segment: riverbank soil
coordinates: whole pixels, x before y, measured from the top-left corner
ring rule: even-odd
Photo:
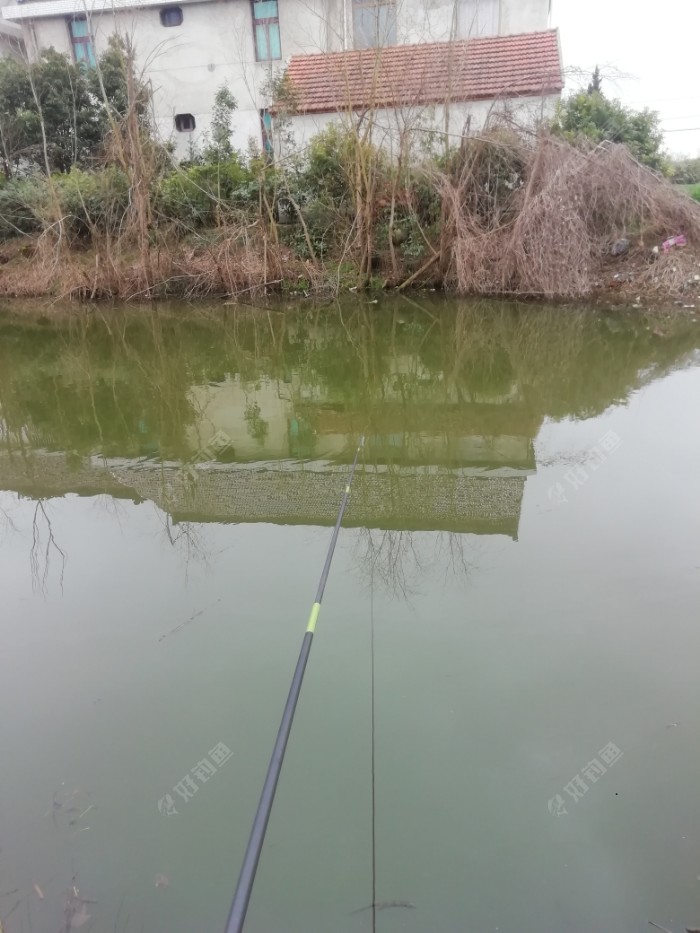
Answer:
[[[354,291],[353,278],[337,266],[329,266],[321,272],[287,250],[277,250],[273,263],[268,259],[272,276],[260,276],[260,270],[246,267],[246,256],[238,257],[238,265],[228,274],[217,262],[210,249],[197,249],[176,244],[166,253],[154,251],[151,267],[153,277],[150,287],[145,286],[138,255],[123,254],[118,263],[108,263],[99,251],[87,244],[81,249],[72,248],[52,255],[40,238],[26,238],[0,243],[0,298],[88,301],[119,299],[136,301],[151,298],[204,298],[208,297],[260,299],[283,293],[303,297],[336,297],[343,292]],[[615,243],[601,263],[601,275],[580,298],[608,307],[700,309],[700,249],[689,245],[672,246],[665,253],[661,245],[629,242],[624,254],[613,255]],[[414,287],[442,288],[444,283],[433,275],[415,279]],[[392,283],[378,276],[372,281],[370,289],[393,291]],[[546,296],[518,294],[520,298],[542,298]],[[231,254],[226,265],[234,264],[236,257]]]

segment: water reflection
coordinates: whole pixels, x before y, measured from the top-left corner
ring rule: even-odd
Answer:
[[[383,532],[385,537],[367,538],[368,549],[386,555],[390,567],[414,530],[506,535],[517,541],[524,484],[536,468],[533,442],[545,418],[587,418],[628,397],[636,388],[685,363],[699,348],[696,322],[683,317],[665,321],[662,328],[644,319],[583,311],[464,303],[445,306],[432,299],[386,301],[381,309],[356,302],[349,306],[209,313],[167,309],[48,318],[5,316],[0,327],[0,481],[4,488],[38,500],[32,555],[39,587],[51,557],[61,556],[41,500],[70,493],[155,502],[165,515],[164,535],[197,555],[195,522],[333,523],[343,473],[361,433],[368,435],[362,472],[357,478],[347,523]],[[448,538],[448,554],[455,551],[454,539]]]
[[[380,920],[406,929],[633,930],[648,917],[691,917],[698,847],[683,823],[695,797],[697,696],[696,437],[686,428],[700,389],[696,372],[671,373],[698,359],[698,324],[682,318],[658,322],[580,311],[423,301],[334,308],[205,313],[174,309],[0,319],[0,488],[3,588],[0,694],[7,780],[0,896],[17,888],[0,910],[6,932],[56,933],[63,916],[95,915],[94,930],[221,930],[287,683],[290,660],[326,548],[331,524],[359,432],[369,437],[329,587],[327,622],[307,684],[250,922],[250,930],[358,930],[355,909],[369,902],[369,630],[376,619],[379,897],[411,900],[417,910]],[[208,784],[175,820],[160,814],[156,802],[219,740],[235,751],[226,779]],[[607,740],[625,750],[622,764],[562,821],[553,817],[546,804]],[[550,502],[546,486],[587,455],[606,430],[619,431],[623,447],[565,507]],[[36,599],[27,583],[29,556]]]

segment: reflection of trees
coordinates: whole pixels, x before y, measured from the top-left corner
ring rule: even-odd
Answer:
[[[211,556],[204,542],[204,538],[195,523],[187,521],[174,522],[171,516],[167,513],[157,512],[162,525],[164,537],[170,546],[183,558],[185,570],[185,579],[187,580],[191,562],[199,562],[207,566]]]
[[[11,516],[4,507],[0,507],[0,533],[15,532],[18,530]]]
[[[394,595],[406,598],[414,591],[415,581],[424,574],[426,567],[416,546],[413,531],[380,531],[367,528],[362,528],[356,550],[357,560],[363,574],[372,585],[376,579]]]
[[[361,574],[372,587],[378,582],[392,594],[405,599],[414,594],[421,579],[437,568],[445,578],[465,578],[476,566],[467,559],[466,550],[468,539],[466,535],[446,531],[430,532],[427,536],[411,531],[381,530],[362,527],[355,550]]]
[[[203,417],[193,406],[192,386],[238,379],[249,399],[250,427],[264,439],[265,410],[257,411],[256,386],[270,380],[313,429],[313,399],[344,413],[347,430],[371,430],[380,409],[386,414],[388,401],[404,411],[398,431],[410,430],[416,406],[431,406],[437,414],[488,400],[496,404],[515,390],[536,426],[545,417],[588,417],[627,397],[639,385],[677,366],[700,342],[692,321],[679,317],[664,320],[660,338],[650,320],[569,309],[464,301],[444,302],[422,296],[418,299],[384,299],[379,307],[355,299],[339,306],[279,311],[183,314],[166,310],[93,314],[61,319],[5,318],[0,324],[0,445],[15,450],[41,446],[75,453],[188,459],[187,429]]]
[[[29,551],[29,562],[33,591],[41,595],[46,595],[51,572],[52,561],[57,560],[59,584],[63,591],[64,572],[67,559],[66,554],[57,541],[47,501],[41,497],[35,501],[31,516],[31,543]],[[0,504],[0,539],[5,533],[21,534],[21,527],[7,508]]]
[[[16,320],[11,344],[0,347],[0,403],[8,437],[19,447],[22,437],[27,446],[41,446],[82,455],[99,452],[107,456],[135,456],[157,453],[162,445],[166,451],[182,450],[183,431],[193,414],[188,410],[187,395],[191,378],[177,339],[172,347],[168,328],[161,327],[156,316],[147,316],[135,324],[130,317],[94,315],[38,327]]]
[[[66,559],[66,555],[56,541],[51,520],[44,500],[40,499],[36,503],[32,520],[32,542],[30,550],[30,566],[33,588],[37,592],[46,595],[52,557],[60,559],[59,582],[62,591]]]
[[[697,323],[683,316],[656,318],[494,302],[450,301],[422,296],[418,298],[383,298],[377,307],[354,297],[341,305],[310,308],[182,312],[177,309],[92,314],[42,319],[28,315],[0,318],[0,457],[11,455],[26,473],[36,501],[32,526],[31,567],[35,589],[45,592],[52,564],[59,563],[61,580],[66,557],[54,535],[46,500],[55,486],[32,485],[32,451],[41,447],[67,454],[54,489],[67,488],[90,455],[182,461],[186,482],[198,481],[187,433],[208,416],[195,408],[193,387],[237,380],[246,399],[242,426],[266,448],[268,416],[256,393],[260,385],[271,382],[294,414],[293,456],[313,456],[324,417],[327,432],[348,436],[348,457],[354,449],[355,435],[368,433],[368,457],[375,451],[392,479],[385,495],[415,528],[406,492],[417,487],[391,469],[409,461],[407,437],[416,460],[427,464],[439,446],[428,435],[451,441],[459,434],[534,436],[543,418],[591,417],[628,398],[633,390],[685,364],[700,347]],[[408,593],[410,582],[435,569],[464,576],[470,568],[466,535],[444,532],[423,537],[409,530],[364,531],[358,545],[362,568],[395,593]],[[164,516],[164,539],[189,561],[208,559],[196,525]],[[0,510],[0,531],[13,530],[12,515]],[[92,474],[85,468],[80,487],[89,491]],[[455,463],[447,443],[444,463]]]

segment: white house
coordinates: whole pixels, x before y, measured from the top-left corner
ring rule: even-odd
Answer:
[[[21,26],[29,57],[33,57],[49,46],[91,66],[114,32],[132,36],[142,70],[152,85],[156,124],[162,138],[174,140],[180,155],[186,153],[189,143],[209,127],[215,92],[226,82],[239,104],[234,120],[234,146],[244,149],[251,137],[261,145],[270,145],[270,81],[298,56],[326,57],[326,53],[340,53],[380,46],[404,47],[441,44],[470,38],[537,33],[547,30],[551,0],[177,0],[173,3],[156,0],[28,0],[10,3],[1,9],[4,22]],[[556,94],[561,81],[549,80],[547,90]],[[305,132],[320,119],[318,113],[301,129]],[[504,95],[509,94],[506,84],[500,83]],[[352,67],[352,57],[345,64]]]
[[[401,147],[406,155],[430,140],[478,132],[492,116],[506,117],[521,125],[531,126],[552,114],[563,87],[563,81],[558,34],[553,30],[507,35],[487,35],[450,41],[391,46],[322,54],[292,56],[287,69],[288,91],[293,110],[285,115],[297,146],[302,145],[330,123],[341,120],[358,126],[364,124],[374,141],[391,151]],[[278,103],[272,110],[281,114],[285,106]]]

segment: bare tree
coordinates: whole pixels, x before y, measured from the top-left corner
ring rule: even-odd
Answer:
[[[54,533],[52,522],[46,506],[46,500],[38,499],[35,505],[32,521],[32,542],[30,550],[30,567],[34,591],[46,596],[49,581],[52,558],[57,556],[60,560],[59,573],[59,584],[62,592],[66,560],[66,554],[57,543]]]

